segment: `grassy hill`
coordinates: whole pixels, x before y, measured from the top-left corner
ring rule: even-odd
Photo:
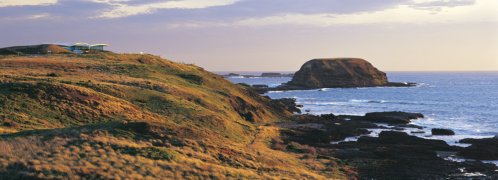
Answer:
[[[233,84],[221,77],[193,65],[177,63],[151,55],[104,53],[80,55],[68,54],[33,56],[0,56],[0,134],[0,179],[5,178],[107,178],[120,177],[125,179],[190,178],[301,178],[319,179],[348,177],[350,169],[333,158],[317,158],[311,154],[295,153],[273,147],[274,142],[281,141],[279,131],[276,127],[264,125],[285,119],[292,113],[281,103],[262,96],[243,86]]]
[[[52,44],[43,44],[39,45],[19,46],[0,48],[0,55],[11,55],[40,54],[71,54],[72,52],[58,45]]]

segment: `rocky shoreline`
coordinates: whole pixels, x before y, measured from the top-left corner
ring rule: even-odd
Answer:
[[[467,147],[453,146],[442,140],[428,139],[416,136],[417,133],[425,133],[425,127],[414,125],[410,123],[425,116],[420,113],[396,112],[372,112],[361,116],[324,114],[320,115],[302,114],[296,114],[288,121],[277,124],[280,128],[284,141],[273,146],[300,152],[313,152],[317,157],[328,158],[337,158],[356,169],[357,175],[362,179],[396,179],[400,177],[409,179],[498,179],[498,169],[496,165],[491,163],[485,163],[479,160],[498,160],[498,137],[485,139],[463,139],[458,142],[471,145]],[[302,87],[281,86],[273,88],[261,85],[251,87],[260,93],[279,90],[300,90]],[[450,136],[456,133],[450,129],[436,129],[428,129],[433,136]],[[297,105],[292,99],[286,99],[281,103],[286,103],[288,107],[293,106],[297,109],[302,106]],[[402,86],[414,86],[414,82],[408,84],[391,84]]]
[[[303,114],[296,114],[288,121],[272,124],[281,130],[282,141],[274,141],[272,145],[275,149],[291,151],[326,159],[339,159],[344,163],[355,168],[358,178],[364,179],[416,179],[498,179],[498,169],[496,165],[491,163],[485,163],[479,160],[498,160],[498,137],[486,139],[464,139],[459,142],[471,145],[467,147],[453,146],[442,140],[428,139],[416,136],[416,134],[425,134],[427,130],[434,136],[451,136],[456,134],[452,129],[430,129],[412,124],[411,122],[425,116],[420,113],[396,112],[372,112],[361,116],[325,114],[319,115]],[[409,83],[389,82],[385,73],[379,70],[367,61],[357,58],[331,58],[327,59],[314,59],[307,62],[293,75],[292,80],[275,87],[270,87],[266,85],[252,85],[242,84],[261,94],[271,91],[306,90],[316,90],[320,91],[324,88],[392,87],[409,87],[416,86],[416,83]],[[286,109],[295,112],[300,113],[300,106],[296,104],[294,99],[272,100],[279,104],[285,104]]]
[[[282,122],[277,124],[281,129],[284,140],[283,144],[297,144],[313,148],[313,153],[319,157],[337,158],[356,168],[359,177],[363,179],[389,179],[403,177],[407,179],[466,179],[470,178],[487,179],[498,179],[498,169],[496,165],[482,162],[477,160],[498,160],[498,138],[480,139],[464,139],[459,142],[473,144],[469,147],[451,146],[442,140],[426,139],[412,135],[405,132],[411,130],[411,134],[423,131],[423,128],[409,123],[425,116],[419,113],[395,112],[374,112],[361,116],[340,115],[328,114],[318,115],[304,114],[294,115],[290,121]],[[377,137],[370,136],[373,128],[379,130]],[[273,144],[278,147],[283,145]]]
[[[258,84],[251,85],[247,85],[254,89],[257,93],[263,94],[267,93],[271,91],[281,91],[302,90],[320,90],[324,88],[310,88],[306,87],[289,85],[285,83],[282,84],[276,87],[269,87],[268,85]],[[407,82],[390,82],[386,84],[378,86],[361,86],[364,87],[412,87],[417,86],[417,83]],[[343,87],[331,87],[334,88],[359,88],[355,86],[345,86]]]

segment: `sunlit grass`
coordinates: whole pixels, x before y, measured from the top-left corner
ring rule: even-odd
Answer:
[[[233,84],[222,77],[208,72],[194,65],[176,63],[151,55],[102,53],[89,55],[58,55],[31,57],[27,56],[0,56],[0,134],[0,178],[41,178],[72,179],[79,178],[96,179],[100,178],[125,179],[162,179],[166,178],[225,179],[283,178],[292,179],[299,177],[311,179],[342,178],[345,174],[336,167],[330,167],[334,160],[317,160],[310,148],[303,145],[292,144],[293,149],[289,149],[289,144],[281,142],[282,148],[275,148],[273,142],[279,142],[279,128],[259,124],[277,121],[291,113],[272,108],[269,100],[242,86]],[[251,120],[241,115],[251,112]]]

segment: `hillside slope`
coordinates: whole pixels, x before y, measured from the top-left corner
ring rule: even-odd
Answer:
[[[20,56],[0,56],[0,133],[4,133],[0,138],[0,179],[9,177],[68,178],[82,177],[91,178],[215,178],[294,178],[298,177],[319,179],[345,177],[347,166],[338,166],[336,160],[332,158],[318,160],[303,155],[270,148],[272,141],[279,141],[279,131],[263,124],[277,121],[288,117],[291,113],[281,102],[271,100],[241,86],[233,84],[219,76],[192,65],[175,63],[152,55],[105,53],[80,55]]]
[[[21,46],[8,47],[4,48],[0,48],[0,55],[14,55],[35,54],[71,54],[72,52],[58,45],[52,44],[43,44],[39,45]]]

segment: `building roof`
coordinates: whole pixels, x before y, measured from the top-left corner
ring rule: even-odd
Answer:
[[[75,43],[69,46],[89,46],[91,45],[87,43],[83,43],[80,42],[76,43]]]
[[[90,47],[97,46],[108,46],[108,44],[91,44]]]
[[[97,43],[99,44],[91,44],[82,42],[78,42],[76,43],[59,43],[58,45],[66,46],[70,47],[68,46],[83,46],[87,47],[102,46],[109,46],[109,44]]]

